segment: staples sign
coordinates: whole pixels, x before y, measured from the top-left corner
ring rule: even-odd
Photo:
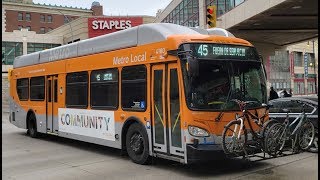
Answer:
[[[117,29],[126,29],[131,27],[131,21],[129,20],[109,20],[111,21],[103,20],[96,20],[92,21],[92,29],[109,29],[109,30],[114,28]]]
[[[142,17],[126,17],[120,18],[122,17],[114,18],[106,18],[101,17],[97,18],[88,18],[88,32],[89,38],[98,36],[126,29],[143,24],[143,20]]]

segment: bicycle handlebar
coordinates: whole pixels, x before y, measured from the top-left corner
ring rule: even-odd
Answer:
[[[243,101],[236,99],[232,99],[229,101],[233,101],[237,103],[238,104],[241,111],[244,109],[247,104],[250,104],[257,103],[257,101]]]

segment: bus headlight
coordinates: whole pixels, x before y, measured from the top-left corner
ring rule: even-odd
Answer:
[[[188,126],[189,133],[193,136],[200,137],[204,137],[209,136],[209,133],[204,129],[198,127],[192,126]]]

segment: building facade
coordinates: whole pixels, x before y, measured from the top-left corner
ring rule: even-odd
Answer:
[[[12,65],[15,57],[22,55],[54,47],[59,46],[63,43],[63,35],[47,35],[46,33],[51,31],[80,17],[90,17],[98,13],[102,13],[100,4],[96,4],[91,7],[91,9],[86,9],[71,7],[64,7],[56,5],[36,4],[31,0],[3,0],[2,3],[2,65],[8,65]],[[8,67],[3,66],[2,68],[5,72]]]
[[[93,17],[81,17],[73,21],[69,24],[64,25],[54,30],[47,33],[48,35],[63,36],[63,45],[71,42],[79,41],[90,38],[102,35],[107,34],[129,28],[143,24],[151,23],[155,20],[153,16],[95,16]]]
[[[59,46],[63,43],[61,35],[57,35],[37,34],[37,33],[33,31],[29,31],[26,29],[22,29],[20,30],[13,30],[13,32],[2,32],[2,64],[3,66],[8,65],[12,65],[15,58],[15,57],[20,56],[24,54],[28,54],[34,52]]]
[[[94,1],[92,4],[90,9],[86,9],[74,7],[64,7],[57,5],[36,4],[31,1],[33,0],[2,0],[2,66],[3,72],[6,72],[8,68],[6,65],[12,65],[15,57],[46,49],[81,40],[117,31],[146,23],[150,23],[154,21],[154,17],[150,16],[116,16],[118,17],[103,16],[103,6],[101,6],[99,2]]]
[[[3,0],[2,3],[2,8],[4,12],[5,24],[3,31],[8,32],[13,32],[13,30],[20,30],[24,27],[30,31],[34,31],[39,34],[43,34],[54,29],[63,25],[81,16],[92,16],[97,13],[93,10],[100,12],[99,16],[103,15],[101,11],[100,11],[94,6],[90,9],[85,9],[73,7],[64,7],[56,5],[36,4],[31,1],[24,2],[17,0],[16,1],[10,0]],[[102,6],[98,5],[98,9],[100,6],[102,10]]]
[[[287,90],[292,89],[294,95],[302,95],[317,94],[318,65],[318,39],[308,41],[284,47],[280,50],[276,50],[274,55],[270,56],[268,53],[269,58],[264,61],[267,73],[268,88],[273,87],[278,90],[285,89]],[[158,11],[155,22],[159,22],[172,23],[190,27],[208,28],[207,22],[207,7],[215,4],[216,8],[217,25],[219,28],[219,17],[237,6],[241,5],[246,0],[172,0],[170,4],[164,9]]]
[[[215,5],[217,9],[217,18],[240,4],[246,0],[172,0],[170,4],[163,10],[157,13],[155,22],[173,23],[185,26],[192,27],[208,28],[207,23],[207,7],[210,6]]]
[[[291,88],[294,95],[303,95],[318,94],[318,83],[317,85],[318,77],[318,39],[312,39],[312,40],[296,44],[286,47],[286,49],[276,51],[274,56],[270,56],[266,63],[267,74],[269,83],[274,89],[279,90],[286,89],[287,91]]]

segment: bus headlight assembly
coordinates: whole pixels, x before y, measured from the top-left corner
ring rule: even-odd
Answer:
[[[198,127],[192,126],[188,126],[189,133],[193,136],[200,137],[205,137],[209,136],[209,133],[204,129]]]

